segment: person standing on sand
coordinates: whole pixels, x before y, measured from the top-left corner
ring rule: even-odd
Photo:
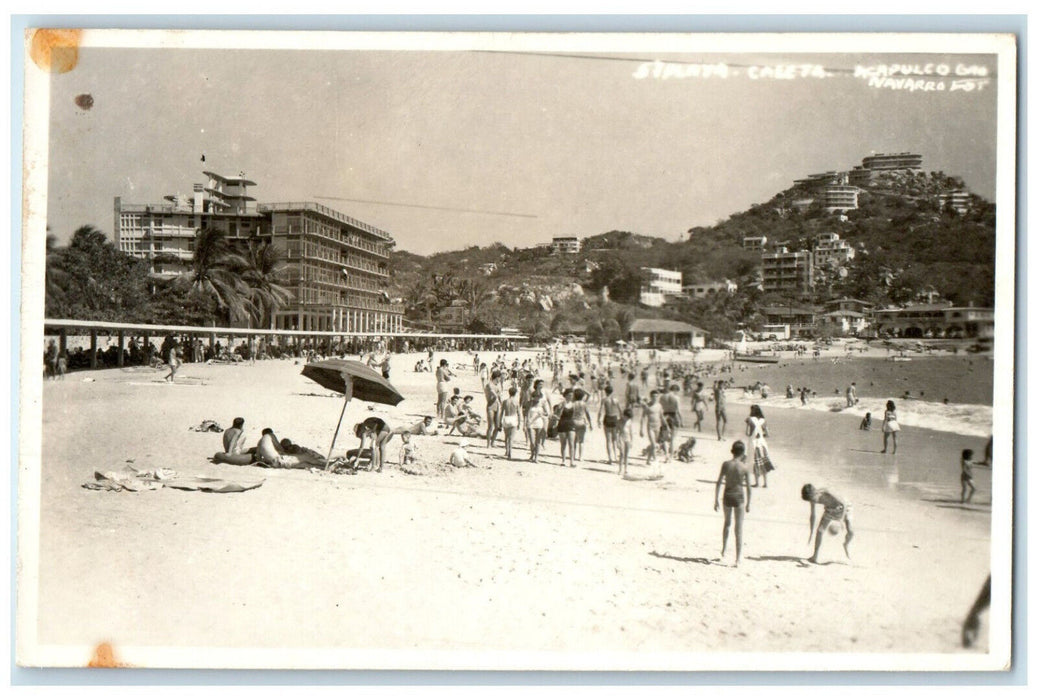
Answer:
[[[170,370],[168,375],[164,379],[170,383],[174,383],[176,372],[180,364],[177,344],[174,340],[169,349],[168,362]]]
[[[714,512],[720,511],[719,497],[722,484],[724,484],[723,504],[724,508],[724,522],[722,534],[722,543],[721,558],[725,558],[730,528],[734,515],[735,527],[736,555],[735,564],[736,568],[741,561],[742,541],[742,529],[744,514],[750,511],[751,490],[748,479],[748,471],[745,461],[745,444],[741,441],[736,441],[731,448],[732,459],[723,463],[715,486],[715,495]]]
[[[574,458],[578,461],[582,461],[584,440],[587,432],[593,429],[593,425],[588,406],[588,395],[586,391],[578,388],[574,390],[574,402],[575,408],[573,422],[574,427],[573,438]]]
[[[801,494],[803,500],[810,502],[811,506],[809,528],[809,545],[813,536],[815,540],[814,554],[807,561],[818,564],[818,557],[824,533],[832,524],[842,524],[846,534],[843,546],[849,560],[849,543],[853,537],[853,533],[849,519],[850,505],[824,488],[817,488],[810,484],[806,484],[802,487]],[[824,510],[816,531],[814,526],[815,520],[815,509],[816,503],[822,505]],[[839,532],[838,526],[831,533],[835,535]]]
[[[619,461],[619,427],[622,420],[623,410],[619,402],[613,394],[612,384],[607,383],[604,388],[605,399],[600,403],[597,418],[599,426],[603,428],[606,442],[608,464],[612,465],[615,453]]]
[[[645,437],[646,433],[649,440],[647,463],[652,464],[656,457],[656,449],[664,419],[662,408],[658,400],[658,391],[654,389],[649,392],[649,403],[644,406],[642,413],[642,417],[639,434],[640,437]]]
[[[498,432],[501,426],[499,422],[500,412],[500,389],[499,385],[500,373],[496,370],[488,381],[487,377],[481,376],[486,402],[487,427],[486,432],[486,448],[492,448]]]
[[[435,374],[437,393],[437,416],[440,420],[444,418],[444,412],[449,396],[449,389],[448,384],[453,376],[449,368],[448,360],[444,357],[436,369]],[[430,350],[430,356],[433,354]]]
[[[574,456],[574,434],[575,424],[574,420],[577,407],[573,400],[574,392],[570,387],[563,392],[563,403],[557,406],[558,413],[557,434],[560,444],[560,450],[562,465],[565,466],[567,452],[569,455],[569,466],[575,469]]]
[[[702,381],[698,381],[692,394],[692,410],[696,417],[694,427],[697,432],[702,431],[702,422],[704,418],[707,407],[707,402],[705,394],[704,385]]]
[[[892,440],[893,444],[892,454],[896,454],[897,446],[897,434],[900,428],[897,418],[895,403],[891,400],[887,400],[882,426],[883,438],[883,446],[882,453],[887,453],[888,440]]]
[[[723,439],[727,421],[726,407],[725,388],[723,380],[719,380],[714,383],[713,395],[715,406],[716,429],[719,442]]]
[[[539,452],[545,436],[550,409],[539,389],[535,389],[530,400],[525,421],[527,428],[531,462],[538,463]]]
[[[763,479],[763,486],[767,489],[767,473],[772,468],[765,438],[768,434],[765,419],[759,405],[753,404],[750,409],[750,414],[746,421],[746,433],[749,438],[749,454],[753,462],[754,487],[759,486],[759,482]]]
[[[633,444],[633,412],[631,408],[626,408],[623,412],[621,421],[618,431],[618,444],[617,444],[619,468],[618,474],[622,477],[626,477],[630,452]]]
[[[667,447],[668,454],[673,454],[674,450],[674,441],[676,437],[676,432],[679,427],[684,427],[682,418],[680,412],[680,402],[679,395],[680,387],[676,384],[670,384],[664,383],[664,391],[660,398],[660,402],[663,413],[664,420],[668,430],[669,437]]]
[[[520,408],[516,397],[517,389],[514,385],[508,388],[508,397],[500,405],[495,423],[500,423],[504,432],[505,450],[506,459],[512,460],[512,449],[514,437],[518,430]],[[490,442],[488,429],[488,448]]]

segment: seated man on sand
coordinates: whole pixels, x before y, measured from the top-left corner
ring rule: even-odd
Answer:
[[[232,426],[223,432],[223,442],[224,452],[230,454],[240,454],[243,452],[244,432],[244,418],[235,417]]]

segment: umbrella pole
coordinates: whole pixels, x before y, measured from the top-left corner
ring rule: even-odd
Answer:
[[[343,407],[337,424],[324,466],[324,470],[328,470],[332,454],[346,409],[352,397],[353,389],[352,380],[346,377]]]

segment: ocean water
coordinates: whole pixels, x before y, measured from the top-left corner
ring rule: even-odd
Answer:
[[[842,397],[851,382],[856,382],[858,398],[899,399],[908,391],[912,399],[942,405],[946,399],[951,404],[976,405],[991,405],[993,394],[993,361],[987,355],[934,356],[914,355],[906,363],[887,358],[846,356],[832,353],[816,360],[812,358],[784,358],[777,364],[736,363],[732,375],[736,386],[749,386],[761,381],[770,385],[773,395],[783,395],[787,384],[795,388],[806,386],[820,398]]]

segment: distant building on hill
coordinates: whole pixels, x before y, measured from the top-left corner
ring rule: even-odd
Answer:
[[[756,251],[760,251],[766,248],[768,240],[767,236],[744,236],[742,240],[742,247],[747,250]]]
[[[389,233],[315,202],[257,203],[247,190],[257,184],[241,176],[227,177],[206,170],[207,183],[194,184],[192,196],[168,195],[165,204],[130,204],[114,198],[114,236],[117,249],[138,258],[152,260],[154,273],[173,277],[187,270],[193,258],[197,230],[212,229],[222,232],[233,248],[245,249],[251,242],[272,243],[286,253],[285,282],[294,298],[272,318],[274,329],[357,332],[396,332],[403,328],[403,305],[392,302],[385,290],[389,281],[389,254],[396,242]]]
[[[576,237],[554,237],[551,246],[552,251],[555,253],[568,254],[579,253],[581,245],[580,240]]]
[[[964,190],[953,191],[955,192],[944,193],[939,195],[939,202],[942,208],[947,207],[951,208],[960,214],[964,214],[968,213],[971,207],[971,196],[969,192]]]
[[[877,154],[863,158],[861,168],[875,171],[884,170],[918,170],[922,169],[923,156],[919,154],[904,152],[892,154]]]
[[[789,291],[808,294],[813,288],[814,284],[812,255],[810,251],[801,251],[791,252],[784,245],[774,250],[762,253],[762,287],[765,292],[778,292]]]
[[[690,324],[677,321],[662,319],[636,319],[631,325],[627,339],[638,344],[643,347],[669,347],[688,348],[705,346],[706,331]]]
[[[738,284],[728,279],[722,281],[690,284],[682,284],[682,291],[685,295],[691,298],[701,298],[721,292],[733,293],[738,290]]]
[[[838,267],[842,266],[855,257],[855,251],[849,242],[840,239],[839,233],[825,233],[814,238],[813,261],[815,268],[832,267]]]
[[[679,271],[657,268],[641,267],[643,277],[639,300],[642,305],[653,307],[659,307],[664,304],[667,296],[678,295],[682,294],[682,273]]]
[[[860,190],[857,186],[846,184],[833,184],[825,187],[822,192],[822,205],[828,213],[851,211],[858,208],[858,197]]]

